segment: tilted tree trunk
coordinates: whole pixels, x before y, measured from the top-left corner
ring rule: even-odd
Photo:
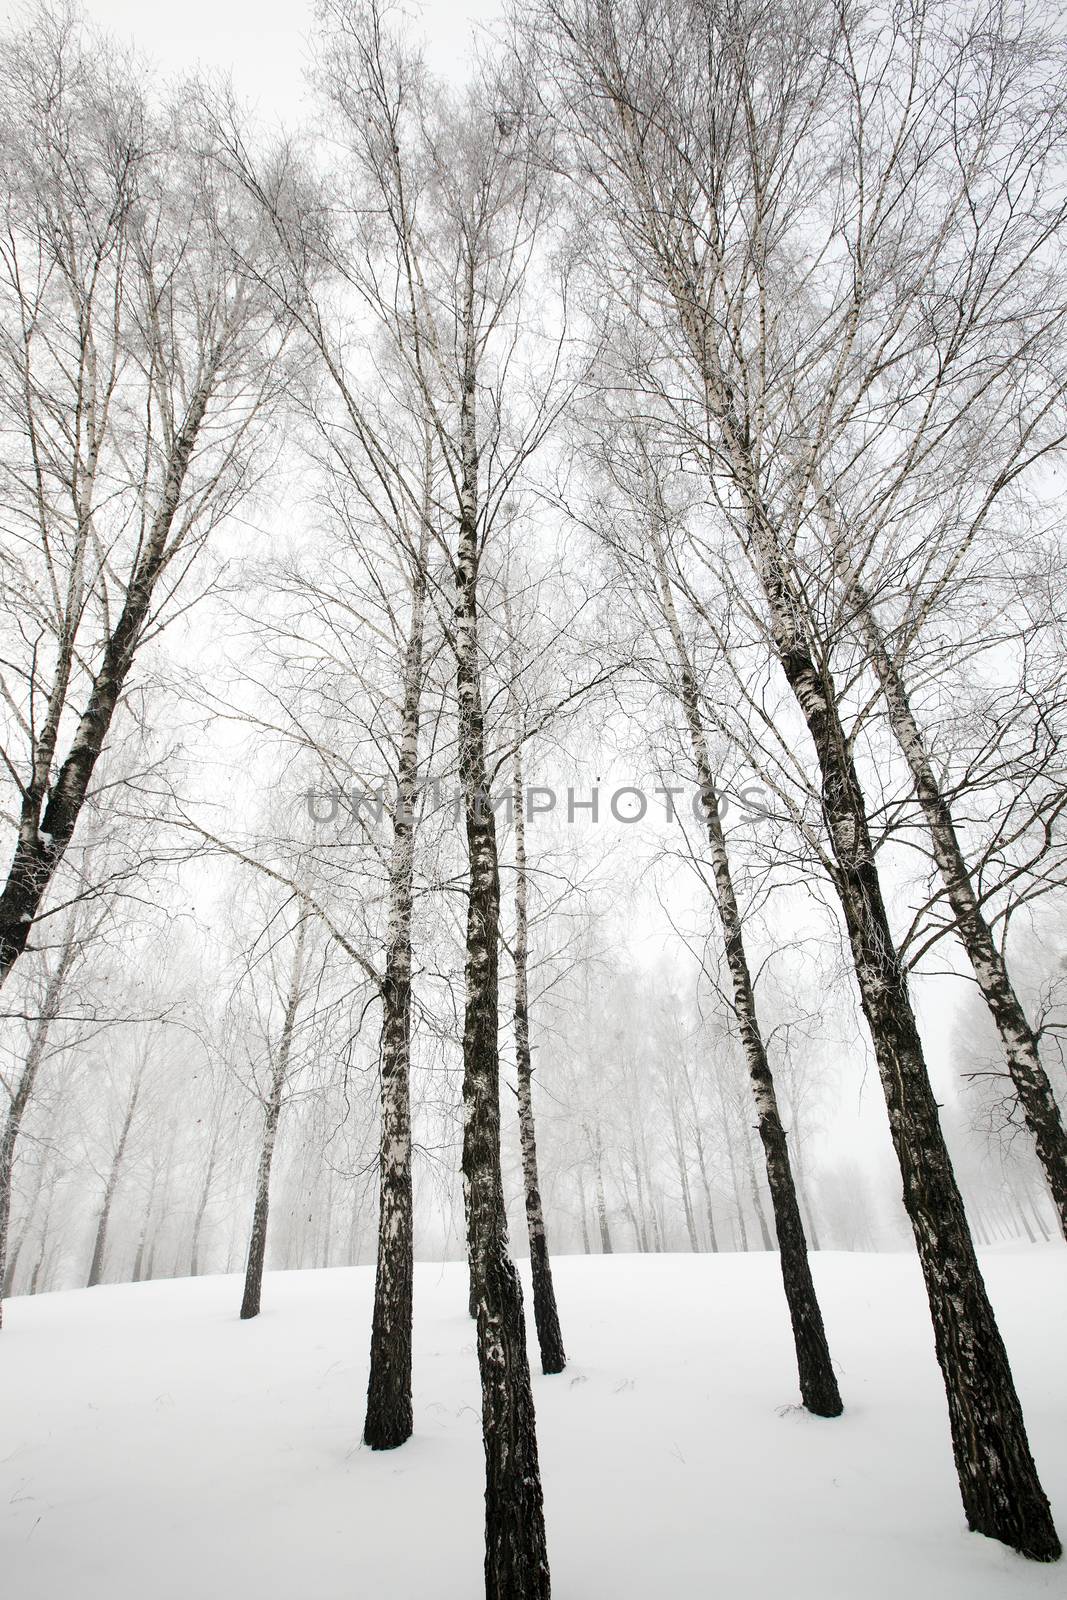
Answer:
[[[98,1219],[91,1262],[87,1282],[88,1287],[96,1286],[102,1281],[105,1264],[108,1228],[113,1200],[120,1179],[128,1141],[142,1086],[143,1065],[135,1075],[128,1100],[119,1138],[113,1157]]]
[[[525,833],[526,822],[522,746],[523,731],[516,712],[513,772],[515,855],[514,1010],[518,1108],[525,1205],[530,1252],[534,1312],[543,1373],[550,1374],[562,1373],[566,1364],[554,1288],[541,1199],[532,1090],[533,1074],[529,1022],[528,973],[529,930],[528,923],[528,878]],[[505,613],[509,631],[513,628],[510,607],[505,597]],[[518,665],[512,648],[511,671],[513,682]]]
[[[937,779],[911,706],[904,679],[886,644],[868,595],[855,578],[848,582],[855,601],[869,656],[883,694],[893,734],[908,764],[958,933],[1003,1047],[1013,1085],[1058,1213],[1061,1230],[1067,1238],[1067,1130],[1052,1086],[1041,1060],[1037,1039],[1011,981],[1007,965],[985,917],[957,834],[951,807]]]
[[[18,837],[9,872],[0,897],[0,986],[26,947],[29,934],[47,890],[71,840],[149,613],[156,586],[171,554],[170,536],[188,469],[213,388],[219,355],[194,395],[171,447],[160,500],[126,592],[124,604],[109,636],[69,750],[53,783],[52,764],[59,731],[59,709],[46,723],[34,750],[34,770],[23,792]],[[73,640],[63,645],[73,651]]]
[[[426,491],[412,597],[412,616],[405,661],[402,723],[390,869],[390,911],[382,995],[380,1197],[377,1263],[364,1442],[372,1449],[395,1449],[411,1435],[413,1424],[411,1385],[414,1250],[410,1102],[410,1032],[415,816],[417,787],[427,549],[429,533],[432,454],[429,440],[426,447]]]
[[[304,957],[308,914],[301,912],[297,928],[287,1005],[264,1110],[263,1134],[259,1159],[240,1319],[247,1320],[256,1317],[260,1311],[268,1223],[271,1169],[298,1010],[302,993]]]
[[[593,1160],[596,1209],[602,1254],[613,1254],[613,1247],[609,1224],[603,1177],[602,1152],[602,1142],[599,1122],[593,1134],[586,1125],[585,1132]]]
[[[709,429],[718,440],[746,515],[746,539],[767,601],[772,648],[810,733],[818,764],[822,807],[835,863],[833,881],[847,927],[863,1010],[871,1033],[903,1183],[903,1193],[926,1282],[938,1358],[946,1388],[955,1461],[968,1526],[1039,1560],[1057,1559],[1061,1547],[1032,1457],[1010,1366],[977,1261],[958,1185],[945,1141],[908,990],[907,977],[895,945],[874,859],[865,803],[828,668],[820,672],[803,624],[802,596],[793,588],[784,542],[762,502],[757,467],[718,353],[717,332],[708,322],[680,264],[668,252],[662,259],[683,336],[703,388]]]
[[[803,613],[774,529],[763,513],[753,473],[738,439],[733,440],[769,610],[773,643],[788,684],[807,724],[818,760],[822,805],[835,863],[834,882],[848,932],[863,1010],[871,1033],[903,1183],[903,1194],[925,1278],[938,1356],[946,1388],[955,1461],[968,1526],[1039,1560],[1057,1559],[1061,1546],[1032,1456],[1009,1362],[978,1264],[962,1200],[942,1129],[903,969],[882,896],[862,791],[828,671],[819,672],[801,620]]]
[[[59,1009],[63,991],[77,948],[73,922],[65,938],[56,967],[46,984],[40,1014],[33,1028],[28,1052],[9,1104],[0,1143],[0,1326],[2,1326],[3,1297],[10,1291],[7,1258],[14,1168],[19,1133],[45,1054],[49,1031]]]
[[[485,1578],[487,1600],[548,1600],[550,1585],[534,1413],[520,1281],[509,1253],[506,1211],[501,1174],[498,1031],[498,960],[500,897],[495,819],[488,795],[478,645],[478,458],[475,413],[474,276],[471,263],[464,289],[465,343],[460,401],[461,496],[456,569],[455,637],[459,726],[459,765],[464,797],[469,874],[463,1051],[464,1138],[462,1160],[471,1282],[477,1305],[477,1335],[486,1473],[486,1535]]]
[[[704,808],[718,913],[732,985],[734,1010],[755,1103],[776,1227],[784,1288],[791,1318],[802,1398],[806,1409],[830,1418],[841,1414],[842,1404],[808,1260],[807,1245],[773,1078],[758,1020],[753,986],[730,863],[719,812],[719,796],[712,769],[695,673],[676,609],[659,530],[653,518],[651,538],[660,602],[672,641],[679,698],[686,721]],[[755,1180],[754,1167],[750,1166],[754,1201],[766,1249],[772,1247]],[[751,1147],[745,1151],[751,1164]]]
[[[208,1159],[195,1213],[190,1245],[189,1266],[189,1276],[194,1277],[199,1275],[199,1252],[203,1225],[209,1202],[218,1154],[219,1133],[217,1127],[213,1133]]]

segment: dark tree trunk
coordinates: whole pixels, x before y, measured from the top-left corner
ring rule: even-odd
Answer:
[[[679,622],[657,524],[653,524],[652,541],[661,602],[674,647],[678,674],[677,688],[690,736],[691,748],[703,801],[717,906],[733,993],[733,1007],[755,1103],[777,1233],[783,1283],[792,1325],[801,1392],[805,1407],[819,1416],[836,1417],[843,1408],[808,1260],[807,1245],[771,1069],[758,1019],[754,991],[730,862],[719,812],[719,797],[711,765],[697,684],[685,638]],[[745,1141],[755,1207],[766,1250],[772,1246],[760,1199],[747,1127]]]
[[[403,953],[392,946],[387,954],[387,967],[383,993],[380,1189],[379,1231],[367,1404],[363,1438],[368,1447],[378,1450],[397,1448],[410,1436],[413,1428],[411,1384],[413,1282],[413,1214],[409,1080],[410,998],[410,943]]]
[[[390,915],[382,996],[380,1200],[377,1264],[364,1442],[372,1449],[393,1449],[410,1437],[413,1427],[411,1383],[414,1250],[410,1098],[410,1026],[415,815],[422,678],[423,631],[433,449],[428,436],[425,449],[425,493],[420,541],[413,578],[412,617],[405,658],[402,725],[390,871]]]
[[[1030,1451],[1023,1416],[1006,1353],[981,1274],[943,1132],[908,991],[907,978],[895,945],[874,859],[865,803],[828,670],[820,673],[800,620],[804,609],[792,589],[774,530],[764,519],[753,487],[749,490],[754,537],[771,614],[774,643],[787,680],[812,736],[821,774],[822,806],[835,860],[834,882],[848,931],[863,1009],[873,1041],[903,1183],[903,1194],[926,1281],[938,1357],[945,1384],[957,1472],[968,1525],[1036,1560],[1052,1560],[1060,1554],[1060,1544]]]
[[[470,265],[465,288],[465,344],[460,423],[462,486],[456,577],[455,638],[459,719],[459,764],[464,796],[469,869],[463,1052],[464,1133],[462,1167],[465,1184],[469,1264],[477,1306],[477,1342],[482,1394],[486,1523],[485,1579],[487,1600],[548,1600],[550,1588],[535,1421],[520,1280],[509,1254],[506,1211],[501,1174],[498,1031],[498,958],[500,898],[495,820],[488,794],[477,629],[478,541],[478,464],[475,413],[474,279]]]
[[[514,1006],[518,1108],[526,1218],[529,1241],[535,1321],[543,1374],[562,1373],[566,1364],[548,1249],[540,1187],[532,1088],[533,1072],[530,1039],[528,983],[528,880],[525,835],[525,804],[522,747],[523,730],[516,713],[514,772],[515,883],[515,927],[513,950],[515,981]],[[510,606],[506,603],[506,618],[509,631],[513,631]],[[516,675],[517,665],[513,646],[511,666],[512,678]]]
[[[241,1320],[252,1319],[260,1313],[268,1220],[270,1175],[281,1105],[281,1083],[273,1088],[264,1109],[263,1137],[257,1170],[257,1177],[240,1315]]]
[[[264,1111],[263,1137],[260,1152],[240,1318],[245,1321],[256,1317],[260,1311],[268,1225],[271,1169],[303,980],[304,952],[307,928],[307,912],[302,912],[298,923],[287,1006]]]
[[[853,577],[849,583],[858,603],[865,642],[888,708],[891,727],[910,770],[958,932],[1003,1047],[1012,1081],[1053,1199],[1062,1231],[1067,1237],[1067,1131],[1050,1081],[1039,1056],[1038,1041],[1012,983],[1007,966],[986,919],[957,835],[953,814],[935,774],[913,712],[901,672],[889,652],[866,591]]]
[[[191,396],[189,408],[172,444],[160,501],[125,595],[124,603],[109,637],[69,751],[52,782],[52,765],[59,728],[58,717],[50,714],[34,752],[34,770],[23,793],[18,837],[8,874],[0,895],[0,986],[25,948],[45,894],[71,840],[149,613],[157,581],[167,564],[168,542],[189,464],[201,428],[215,378],[214,366],[204,384]]]

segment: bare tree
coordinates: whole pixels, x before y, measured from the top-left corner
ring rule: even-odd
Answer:
[[[263,1102],[263,1121],[246,1264],[244,1290],[240,1312],[242,1321],[259,1315],[266,1247],[271,1172],[283,1102],[290,1075],[294,1037],[299,1009],[307,981],[306,945],[309,917],[305,910],[301,910],[296,921],[283,1019],[277,1042],[272,1048],[268,1083]]]
[[[248,464],[275,391],[282,335],[258,288],[222,241],[221,214],[232,224],[237,196],[185,134],[178,104],[156,115],[139,83],[140,69],[61,6],[41,9],[5,42],[3,76],[4,227],[0,258],[2,317],[0,401],[5,419],[4,517],[13,557],[4,571],[5,600],[22,617],[4,687],[14,737],[3,763],[16,797],[17,833],[0,901],[0,983],[25,949],[51,882],[74,834],[139,650],[178,609],[176,595],[213,526],[249,491]]]
[[[809,464],[828,456],[825,440],[860,451],[858,412],[892,357],[900,360],[896,375],[914,388],[918,422],[889,466],[890,481],[916,484],[933,434],[948,424],[935,374],[924,383],[913,360],[926,308],[919,295],[903,305],[872,287],[857,301],[854,273],[804,282],[795,230],[833,184],[832,231],[849,240],[871,188],[915,213],[926,192],[917,150],[933,137],[962,141],[964,181],[953,204],[932,204],[925,237],[909,245],[945,263],[945,289],[971,210],[967,175],[998,115],[1000,85],[983,72],[988,40],[1003,27],[994,12],[926,37],[921,14],[882,23],[814,4],[789,22],[757,0],[741,13],[708,0],[662,7],[549,0],[525,37],[547,53],[578,165],[626,258],[631,281],[654,288],[663,318],[650,308],[642,324],[685,387],[669,423],[704,474],[717,512],[751,571],[769,645],[811,742],[836,891],[883,1086],[908,1209],[926,1283],[949,1408],[956,1465],[968,1524],[1040,1560],[1055,1559],[1061,1548],[1033,1461],[1006,1353],[981,1276],[944,1137],[875,859],[864,793],[842,712],[825,612],[814,605],[799,540],[808,519]],[[950,117],[938,125],[941,104],[959,92],[951,59],[974,91],[978,113],[965,129]],[[977,461],[959,385],[945,399],[956,418],[960,464]],[[1033,60],[1002,34],[1004,71],[1027,73]],[[972,351],[964,338],[956,347],[962,378]],[[876,147],[874,125],[894,132]]]

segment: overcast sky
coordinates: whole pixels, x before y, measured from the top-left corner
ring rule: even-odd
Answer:
[[[307,56],[306,37],[311,27],[315,0],[182,0],[176,5],[145,4],[145,0],[81,0],[87,13],[116,36],[135,39],[141,50],[168,71],[197,67],[232,70],[239,95],[256,103],[262,116],[293,120],[300,115],[303,88],[302,75]],[[428,0],[422,5],[408,4],[402,9],[423,21],[431,63],[438,72],[451,73],[459,66],[469,46],[472,25],[500,14],[500,0]],[[5,14],[18,8],[3,3]]]

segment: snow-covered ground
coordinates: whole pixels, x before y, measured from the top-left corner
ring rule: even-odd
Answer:
[[[0,1586],[18,1600],[473,1600],[481,1591],[482,1484],[477,1375],[463,1268],[422,1265],[416,1270],[415,1437],[399,1452],[377,1456],[359,1446],[372,1284],[369,1268],[267,1275],[259,1321],[238,1322],[239,1280],[221,1277],[60,1293],[10,1302],[0,1338]],[[1040,1568],[965,1530],[953,1475],[945,1407],[914,1257],[820,1254],[814,1265],[847,1412],[839,1421],[819,1421],[795,1408],[796,1384],[775,1256],[559,1258],[554,1267],[570,1367],[560,1378],[534,1378],[555,1600],[901,1600],[1011,1600],[1067,1594],[1067,1563]],[[1027,1414],[1034,1451],[1063,1536],[1067,1530],[1067,1254],[1054,1246],[982,1257]]]

